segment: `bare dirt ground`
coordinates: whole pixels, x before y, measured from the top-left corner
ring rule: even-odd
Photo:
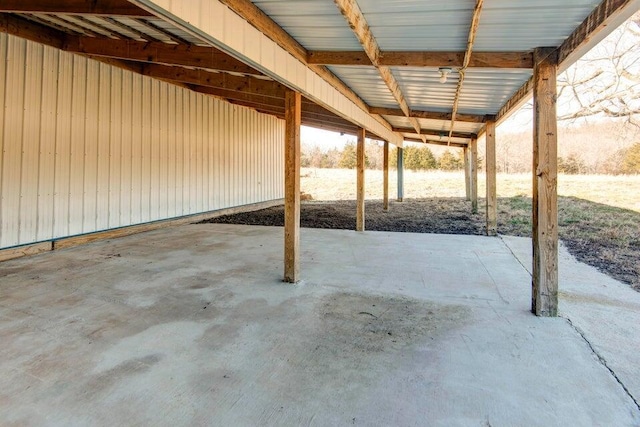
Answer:
[[[561,176],[559,180],[559,236],[572,254],[581,261],[593,266],[640,291],[640,177],[576,176]],[[405,172],[405,195],[410,196],[401,203],[392,200],[388,211],[382,210],[380,171],[367,171],[366,230],[378,231],[483,235],[485,231],[485,210],[484,199],[479,199],[478,214],[472,214],[470,203],[464,197],[464,181],[461,173],[425,172]],[[355,187],[353,183],[355,172],[347,170],[312,170],[303,171],[302,190],[317,200],[302,202],[301,227],[341,229],[355,229],[356,217]],[[527,175],[498,175],[498,234],[531,237],[531,201],[530,194],[531,178]],[[259,211],[215,218],[208,222],[260,225],[283,226],[284,212],[282,206]],[[479,194],[484,194],[482,175],[479,180]],[[390,188],[395,189],[395,174],[391,174]],[[436,197],[425,197],[428,193]],[[340,200],[330,200],[332,196]]]

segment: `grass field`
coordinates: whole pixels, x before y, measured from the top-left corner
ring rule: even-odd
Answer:
[[[558,180],[559,210],[558,216],[560,237],[574,256],[583,261],[640,290],[640,176],[587,176],[561,175]],[[498,233],[508,235],[531,236],[531,176],[523,174],[515,175],[499,174],[497,180],[498,206]],[[438,199],[437,209],[451,208],[451,219],[460,207],[460,200],[465,197],[464,172],[420,172],[404,171],[404,197],[407,202],[413,200]],[[302,169],[301,190],[315,200],[352,200],[356,199],[355,170]],[[382,200],[382,171],[366,171],[366,200]],[[470,217],[469,221],[482,224],[484,212],[485,177],[479,174],[479,213]],[[390,171],[390,199],[396,199],[396,171]],[[441,221],[448,221],[446,214]]]
[[[616,176],[596,175],[592,176],[574,175],[561,175],[558,180],[558,195],[577,198],[611,206],[640,212],[640,175],[632,176]],[[301,190],[312,196],[314,200],[351,200],[356,198],[356,170],[334,169],[318,169],[302,168]],[[453,172],[434,171],[430,172],[422,172],[404,171],[404,198],[465,197],[464,175],[463,171]],[[497,197],[531,196],[531,174],[497,174]],[[366,170],[366,199],[382,199],[382,184],[383,175],[381,170]],[[390,184],[390,198],[396,198],[397,177],[396,170],[389,172]],[[485,178],[483,174],[478,175],[478,196],[485,197]]]

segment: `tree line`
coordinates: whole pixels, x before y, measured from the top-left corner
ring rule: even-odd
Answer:
[[[427,146],[420,146],[406,145],[403,151],[404,168],[410,170],[433,170],[437,169],[449,171],[464,169],[463,151],[458,148],[455,153],[448,149],[437,158]],[[356,167],[356,142],[347,142],[342,150],[335,148],[325,152],[316,146],[312,147],[303,145],[301,156],[301,167],[352,169]],[[365,145],[365,166],[369,169],[383,169],[383,146],[378,143],[368,141]],[[397,154],[395,146],[390,146],[389,153],[389,168],[397,168]]]
[[[588,156],[584,152],[580,155],[577,150],[558,157],[558,172],[566,174],[591,174],[595,173],[614,174],[640,174],[640,142],[617,150],[605,156],[599,156],[598,162],[590,161]],[[404,167],[408,170],[442,170],[449,171],[460,170],[464,168],[463,150],[458,149],[454,151],[448,150],[437,156],[426,146],[406,145],[404,149]],[[356,142],[349,142],[341,149],[332,149],[325,152],[316,146],[308,146],[303,144],[301,156],[301,167],[324,168],[335,168],[352,169],[356,167]],[[531,171],[530,149],[508,150],[510,138],[504,138],[505,145],[498,144],[497,161],[497,172],[512,173],[526,173]],[[368,169],[383,169],[383,145],[373,142],[368,142],[365,146],[365,164]],[[389,164],[392,169],[397,168],[397,155],[395,146],[391,145],[389,152]],[[479,160],[479,170],[483,167],[482,147],[480,147]]]

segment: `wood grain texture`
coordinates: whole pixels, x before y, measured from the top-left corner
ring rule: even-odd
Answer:
[[[62,48],[67,51],[82,54],[161,64],[195,67],[213,70],[253,75],[261,75],[263,74],[213,47],[178,44],[171,44],[160,42],[145,42],[130,40],[118,40],[81,36],[77,37],[67,36]]]
[[[365,230],[365,137],[366,137],[364,129],[360,129],[357,136],[356,164],[357,174],[357,205],[356,226],[356,230],[361,232]]]
[[[311,64],[308,63],[308,52],[303,46],[267,15],[249,0],[222,0],[220,1],[289,53],[301,62],[305,64],[313,71],[330,84],[337,90],[364,111],[368,111],[368,106],[358,95],[327,68],[323,65]],[[377,121],[388,129],[392,128],[386,120],[379,117],[373,116]]]
[[[381,56],[380,49],[356,0],[334,0],[338,8],[347,21],[364,50],[372,65],[376,67],[381,77],[397,103],[399,107],[404,113],[406,117],[410,117],[409,108],[401,89],[390,68],[379,63],[379,60]],[[411,121],[418,135],[421,128],[417,121]]]
[[[532,312],[538,316],[553,317],[557,316],[558,304],[558,217],[557,194],[557,125],[556,106],[557,98],[556,85],[557,63],[554,56],[546,56],[544,60],[537,62],[534,72],[534,111],[533,154],[533,207],[532,218],[533,228],[532,233],[533,249],[532,300]]]
[[[470,195],[472,207],[472,213],[475,214],[478,212],[478,160],[477,143],[477,139],[473,138],[469,144],[470,156]]]
[[[378,64],[383,66],[410,67],[462,67],[464,63],[465,52],[414,51],[413,51],[382,51],[378,58]],[[532,52],[473,52],[468,63],[467,68],[490,68],[529,69],[533,67]],[[366,52],[360,51],[308,51],[307,62],[311,64],[334,65],[373,65]]]
[[[467,44],[462,65],[458,70],[459,76],[456,89],[453,106],[449,136],[449,142],[450,144],[453,132],[462,89],[465,77],[465,71],[469,65],[471,58],[473,47],[479,24],[479,19],[482,9],[484,0],[476,0],[476,2],[473,13],[468,34]]]
[[[561,66],[575,52],[589,43],[594,36],[609,24],[613,18],[632,2],[631,0],[603,0],[558,48],[558,64]]]
[[[385,140],[383,150],[383,210],[388,210],[389,204],[389,143]]]
[[[113,16],[142,17],[152,17],[152,14],[144,10],[125,0],[68,0],[62,1],[40,0],[3,0],[0,4],[0,12],[23,13],[69,14],[72,15],[84,15],[82,14]]]
[[[485,159],[486,165],[486,232],[488,236],[495,236],[497,233],[497,206],[496,183],[496,146],[495,121],[491,120],[486,123],[486,133],[485,137],[486,145]]]
[[[301,94],[293,91],[287,91],[285,98],[285,199],[284,275],[284,282],[295,283],[299,281],[300,235],[300,136],[301,114]]]
[[[440,130],[428,129],[420,129],[418,134],[423,135],[443,137],[449,136],[457,138],[465,138],[469,139],[477,136],[476,134],[463,132],[454,132],[456,131],[449,132]],[[402,133],[415,134],[416,132],[413,128],[403,127],[393,127],[392,130],[396,132]]]
[[[452,113],[416,110],[410,109],[409,117],[424,119],[445,120],[450,121],[452,117]],[[400,109],[381,107],[370,107],[369,111],[371,114],[375,114],[405,117],[404,112]],[[456,121],[462,122],[479,123],[483,123],[485,120],[485,115],[461,114],[456,114]]]
[[[463,150],[464,167],[465,177],[465,194],[466,200],[470,200],[470,168],[469,155],[469,151],[468,147],[464,147]]]

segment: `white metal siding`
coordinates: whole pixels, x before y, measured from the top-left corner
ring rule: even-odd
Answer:
[[[0,153],[0,248],[264,201],[283,198],[284,123],[279,119],[127,71],[5,34],[0,34]]]

